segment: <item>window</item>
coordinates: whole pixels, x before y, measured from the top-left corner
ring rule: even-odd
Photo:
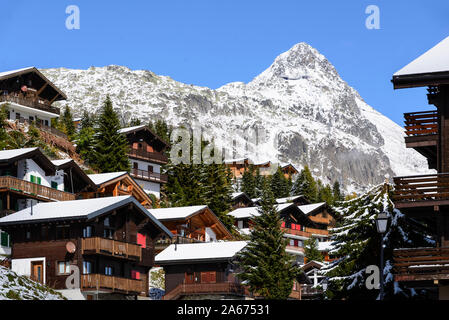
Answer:
[[[61,275],[66,275],[70,274],[70,262],[66,261],[67,262],[58,262],[58,274]]]
[[[140,280],[140,272],[133,270],[131,272],[131,278],[134,280]]]
[[[29,230],[27,230],[25,236],[26,240],[31,240],[31,231]]]
[[[154,173],[154,167],[150,165],[148,167],[148,172],[150,173]]]
[[[93,228],[92,226],[88,226],[83,229],[83,238],[88,238],[92,237],[93,232]]]
[[[49,122],[50,121],[46,120],[44,121],[44,125],[48,127],[49,126]]]
[[[83,264],[83,274],[92,274],[92,262],[88,261],[84,261]]]
[[[10,245],[9,239],[9,235],[7,233],[1,232],[0,233],[1,233],[0,240],[0,245],[3,247],[9,247]]]
[[[215,271],[213,272],[201,272],[201,283],[216,283],[216,273]]]
[[[108,217],[106,217],[104,221],[104,226],[106,227],[110,227],[110,218]]]
[[[52,181],[51,184],[51,188],[57,190],[58,188],[58,183],[54,181]]]
[[[56,232],[57,240],[69,239],[70,237],[70,226],[57,226],[56,228]]]
[[[41,241],[43,241],[48,240],[49,232],[48,227],[46,226],[42,226],[41,231]]]
[[[105,275],[110,276],[114,275],[113,274],[113,267],[110,266],[106,266],[105,269]]]
[[[142,248],[146,248],[146,236],[142,234],[138,233],[137,236],[137,243],[139,246],[140,244]]]

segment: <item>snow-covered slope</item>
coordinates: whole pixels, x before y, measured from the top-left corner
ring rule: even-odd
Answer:
[[[69,96],[68,103],[79,116],[84,108],[93,113],[99,109],[106,95],[110,95],[115,105],[121,112],[124,122],[135,116],[145,121],[160,118],[173,125],[201,126],[209,137],[214,137],[219,145],[228,148],[232,146],[233,151],[226,154],[227,159],[248,156],[256,161],[267,160],[292,163],[298,167],[308,164],[316,175],[326,182],[340,181],[348,191],[362,189],[382,182],[386,176],[426,173],[427,163],[424,158],[414,151],[405,149],[403,129],[365,103],[358,93],[342,80],[332,64],[315,49],[304,43],[299,43],[278,57],[271,66],[248,84],[238,82],[228,84],[216,90],[181,83],[165,76],[159,76],[149,71],[132,71],[126,67],[114,66],[99,68],[92,67],[88,70],[52,69],[42,71]],[[239,129],[258,137],[256,147],[252,140],[246,143]]]
[[[14,272],[10,270],[0,266],[0,300],[65,300],[60,294],[31,280],[28,278],[23,276],[19,276]]]

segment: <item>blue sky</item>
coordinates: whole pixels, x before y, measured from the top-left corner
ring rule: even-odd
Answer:
[[[410,1],[400,0],[348,0],[344,1],[326,0],[307,1],[297,0],[259,1],[247,0],[175,0],[157,1],[149,0],[106,1],[102,0],[52,0],[4,0],[0,14],[1,53],[0,71],[34,65],[40,68],[60,67],[83,68],[113,64],[128,66],[132,69],[148,69],[158,74],[169,75],[177,81],[216,88],[233,81],[248,82],[271,65],[275,57],[299,42],[306,42],[315,47],[333,63],[344,80],[357,89],[368,103],[401,125],[403,112],[428,110],[424,88],[394,91],[390,82],[393,73],[449,35],[449,0]],[[67,30],[65,26],[67,5],[77,5],[81,12],[81,30]],[[381,30],[367,30],[365,8],[372,3],[380,8]]]

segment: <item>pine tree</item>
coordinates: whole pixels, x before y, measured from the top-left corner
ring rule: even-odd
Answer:
[[[128,126],[130,127],[134,127],[139,126],[143,123],[142,122],[140,119],[136,118],[132,118],[131,121],[130,121]]]
[[[340,183],[337,181],[336,181],[333,186],[333,187],[332,191],[334,200],[334,204],[336,204],[339,202],[343,201],[345,197],[341,191]]]
[[[256,198],[257,196],[256,182],[255,175],[255,170],[253,165],[250,165],[248,169],[245,170],[242,176],[241,187],[241,192],[243,192],[247,194],[250,198]]]
[[[9,136],[7,132],[6,131],[7,108],[6,106],[2,106],[2,108],[0,110],[0,150],[3,150],[7,148],[8,144]]]
[[[306,257],[307,261],[316,261],[321,262],[324,260],[323,256],[319,250],[317,240],[313,238],[310,238],[304,242],[305,259]]]
[[[94,153],[92,161],[93,167],[103,173],[123,171],[130,171],[130,165],[127,154],[128,148],[128,143],[126,137],[118,132],[121,129],[118,114],[113,109],[112,103],[108,95],[104,104],[95,129],[94,146]]]
[[[285,198],[290,196],[290,189],[287,178],[284,175],[280,167],[278,169],[275,174],[271,177],[271,189],[273,193],[275,198]]]
[[[74,137],[75,133],[76,132],[72,114],[69,106],[66,106],[66,107],[63,114],[61,118],[60,125],[62,125],[63,131],[64,132],[66,133],[70,140]]]
[[[318,190],[317,189],[317,184],[310,171],[309,167],[305,166],[295,183],[293,189],[295,195],[303,195],[310,203],[316,203]]]
[[[91,164],[94,162],[94,148],[95,138],[94,140],[95,133],[94,124],[95,122],[93,118],[89,115],[87,111],[84,111],[83,116],[80,123],[80,129],[76,136],[75,141],[77,146],[76,149],[77,152],[86,163]]]
[[[298,274],[298,269],[293,261],[292,257],[285,251],[287,242],[281,229],[281,218],[274,205],[274,198],[270,189],[267,186],[264,191],[260,216],[254,218],[254,228],[251,234],[249,243],[245,249],[238,255],[239,264],[241,271],[238,276],[244,283],[248,285],[251,291],[267,299],[286,300],[291,293],[293,286],[293,282]]]
[[[408,218],[395,208],[391,198],[392,186],[384,185],[375,188],[358,198],[343,203],[335,210],[342,219],[341,225],[333,230],[332,235],[334,249],[330,252],[339,259],[332,263],[323,270],[325,276],[329,278],[328,297],[335,299],[377,299],[379,291],[375,290],[368,290],[365,284],[367,277],[366,268],[371,265],[379,265],[380,243],[380,236],[377,232],[375,220],[378,215],[383,212],[389,216],[390,224],[384,237],[385,243],[385,267],[383,271],[385,282],[385,299],[408,298],[418,293],[403,288],[400,284],[395,282],[392,274],[393,262],[393,249],[398,248],[408,248],[433,246],[434,242],[419,226],[416,222]]]
[[[334,203],[334,198],[331,186],[329,185],[324,186],[321,181],[322,180],[318,180],[318,192],[317,201],[320,202],[325,202],[329,205],[333,205]]]

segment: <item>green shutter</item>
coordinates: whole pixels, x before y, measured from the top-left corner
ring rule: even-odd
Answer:
[[[51,183],[51,188],[56,189],[57,191],[58,187],[58,183],[53,181]]]
[[[1,246],[5,247],[9,247],[9,237],[7,233],[1,232]]]
[[[39,177],[37,177],[37,184],[40,185],[41,185],[41,178]]]
[[[30,179],[32,183],[36,183],[36,177],[33,175],[31,175]]]

